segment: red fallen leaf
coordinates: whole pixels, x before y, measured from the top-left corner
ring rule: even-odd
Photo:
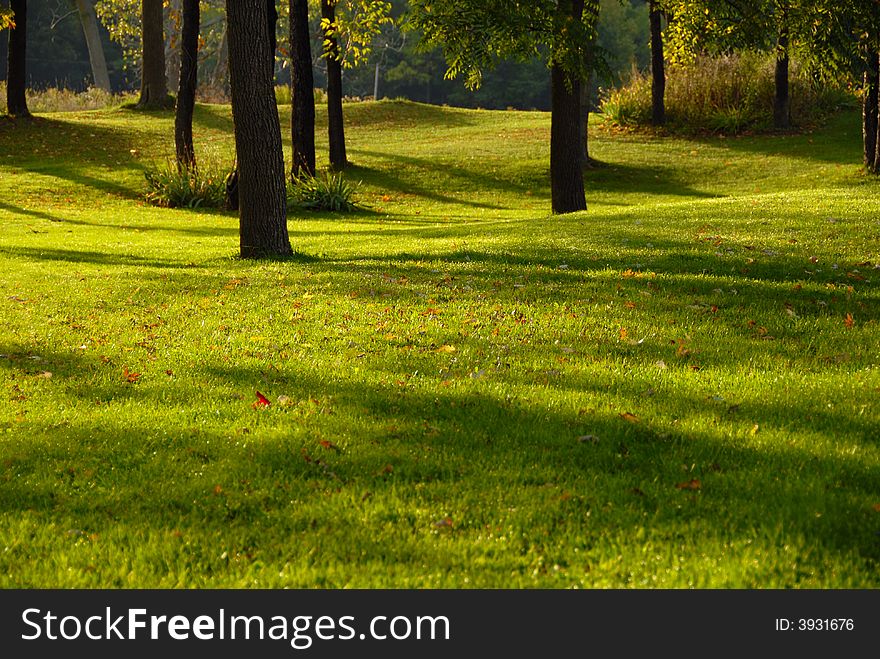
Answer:
[[[170,369],[169,369],[165,371],[165,374],[168,376],[173,376],[173,371]]]
[[[636,304],[634,302],[628,301],[624,303],[624,306],[628,309],[634,309],[636,308]]]
[[[329,450],[333,450],[338,452],[341,450],[337,445],[332,442],[328,440],[321,440],[319,443],[322,447]]]
[[[639,423],[639,419],[636,415],[629,412],[619,414],[620,418],[631,423]]]
[[[698,479],[693,479],[689,481],[676,484],[675,487],[676,489],[685,490],[690,490],[695,491],[701,489],[701,481]]]
[[[252,404],[252,408],[257,409],[268,407],[271,405],[270,401],[261,393],[258,391],[256,391],[257,400]]]
[[[127,367],[123,367],[123,377],[127,382],[132,383],[137,383],[141,377],[141,373],[130,372]]]
[[[844,322],[845,326],[850,329],[853,328],[855,323],[854,318],[851,313],[847,313],[846,318],[845,316]]]
[[[213,490],[213,494],[216,496],[220,495],[223,491],[222,485],[216,484]]]

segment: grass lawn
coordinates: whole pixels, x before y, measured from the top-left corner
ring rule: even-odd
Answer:
[[[880,587],[880,186],[860,172],[859,118],[854,111],[805,136],[689,140],[593,132],[592,153],[606,166],[586,172],[589,212],[549,217],[548,114],[483,112],[386,102],[347,105],[349,153],[366,211],[342,216],[291,213],[289,227],[296,260],[255,263],[238,261],[238,219],[230,213],[157,209],[141,203],[144,166],[173,153],[172,116],[123,110],[41,115],[33,124],[0,119],[0,583],[8,587]],[[204,105],[196,110],[196,138],[199,157],[232,162],[230,109]],[[272,403],[255,408],[258,390]]]

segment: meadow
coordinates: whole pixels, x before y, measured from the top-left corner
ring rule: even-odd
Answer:
[[[32,122],[0,120],[0,583],[2,587],[877,588],[880,575],[880,183],[862,172],[859,116],[847,110],[822,127],[796,135],[679,138],[591,127],[591,150],[601,166],[585,171],[589,211],[564,217],[549,215],[548,113],[472,111],[396,102],[347,104],[347,138],[362,211],[344,214],[289,213],[293,260],[254,262],[238,260],[238,217],[223,211],[161,209],[143,202],[144,168],[173,155],[172,115],[117,109],[40,115]],[[195,118],[197,156],[203,161],[232,165],[232,123],[228,106],[198,105]]]

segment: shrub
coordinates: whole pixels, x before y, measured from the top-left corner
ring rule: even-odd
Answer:
[[[764,130],[771,127],[775,86],[775,59],[773,55],[751,52],[746,52],[720,57],[699,56],[693,63],[670,67],[667,79],[665,103],[669,126],[674,130],[737,133],[747,130]],[[792,123],[799,125],[814,123],[850,99],[840,87],[819,84],[796,60],[791,60],[790,89]],[[651,79],[649,74],[634,71],[628,85],[605,94],[601,104],[601,112],[609,123],[624,126],[648,125],[651,117]]]
[[[291,105],[292,101],[291,89],[289,85],[275,85],[275,91],[276,101],[278,105]],[[324,90],[319,88],[314,88],[315,103],[318,105],[322,104],[326,102],[326,94]]]
[[[358,186],[347,181],[341,173],[326,172],[315,176],[292,176],[288,184],[288,203],[307,210],[320,211],[346,212],[358,209],[354,197]]]
[[[28,89],[26,94],[29,111],[37,113],[81,111],[103,109],[116,107],[135,98],[135,94],[113,94],[97,88],[93,87],[81,92],[61,88],[48,88],[41,90]],[[6,82],[0,82],[0,111],[6,112]]]
[[[149,203],[159,206],[171,208],[225,208],[225,183],[229,170],[209,161],[193,168],[179,170],[176,161],[168,160],[163,164],[150,167],[144,171],[147,187],[145,198]]]

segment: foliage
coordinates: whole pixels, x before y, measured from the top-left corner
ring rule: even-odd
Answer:
[[[355,198],[358,186],[347,181],[341,172],[327,172],[312,176],[305,174],[292,176],[288,183],[288,203],[310,211],[350,212],[358,208]]]
[[[142,203],[143,169],[128,151],[135,145],[146,159],[159,159],[170,149],[171,116],[110,112],[45,117],[32,126],[0,122],[0,392],[0,502],[0,587],[500,588],[880,588],[879,503],[880,278],[878,183],[862,175],[857,113],[850,111],[809,135],[690,139],[593,132],[590,144],[606,166],[587,171],[591,215],[547,221],[547,114],[527,112],[480,112],[389,102],[350,105],[348,139],[358,154],[361,194],[375,214],[291,217],[299,260],[259,263],[237,261],[238,219],[225,213],[171,211]],[[198,140],[232,159],[229,108],[197,106]],[[255,409],[259,390],[271,403]]]
[[[14,15],[11,9],[0,7],[0,30],[8,28],[14,28]]]
[[[774,61],[771,55],[747,51],[741,53],[715,57],[702,56],[670,68],[666,90],[666,106],[671,130],[683,131],[709,131],[734,135],[745,130],[764,130],[772,126],[772,112],[774,93]],[[829,84],[820,84],[794,59],[791,66],[792,120],[802,126],[813,124],[853,99],[843,89]],[[651,122],[651,75],[635,71],[627,85],[607,92],[599,107],[606,120],[613,124],[625,126],[648,126]]]
[[[290,85],[276,85],[275,90],[276,100],[279,105],[291,105],[292,99]],[[314,88],[315,104],[320,104],[326,102],[326,93],[324,89],[318,88]]]
[[[344,68],[353,68],[365,62],[371,54],[375,37],[384,26],[392,23],[391,13],[392,7],[391,3],[383,0],[336,0],[336,19],[332,24],[326,19],[321,19],[320,24],[324,41],[322,50],[324,58],[330,56],[329,39],[335,37],[339,45],[338,57]]]
[[[147,167],[144,172],[146,183],[145,200],[151,204],[169,208],[225,208],[226,180],[230,170],[214,162],[200,162],[199,167],[180,168],[174,160],[169,159],[164,163]]]

